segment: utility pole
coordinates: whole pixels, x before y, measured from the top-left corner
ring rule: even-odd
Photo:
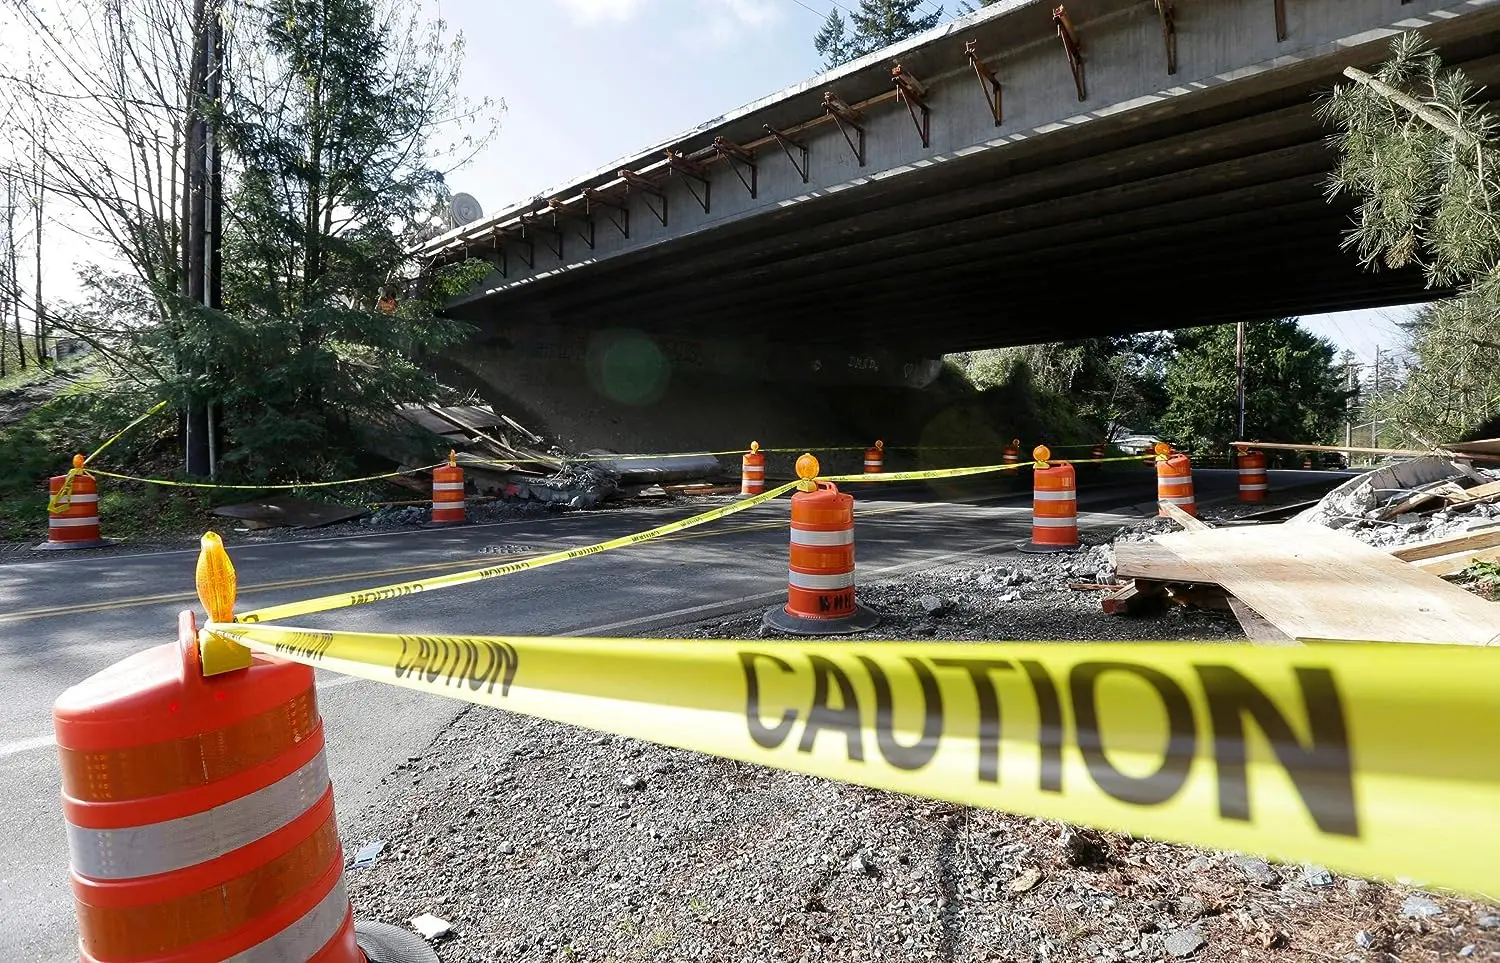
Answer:
[[[37,366],[44,367],[47,357],[47,331],[43,292],[43,244],[44,222],[46,127],[44,118],[38,118],[39,130],[37,138],[33,143],[35,152],[34,163],[34,229],[35,275],[34,298],[34,336]]]
[[[24,370],[26,366],[25,344],[21,324],[21,293],[18,269],[18,253],[15,238],[16,185],[16,172],[9,169],[6,173],[6,283],[6,290],[1,292],[12,307],[14,326],[14,334],[17,351],[17,371]],[[6,332],[0,331],[1,340]]]
[[[210,12],[206,0],[195,0],[193,18],[194,50],[190,68],[184,154],[187,169],[183,189],[184,234],[182,252],[183,283],[182,294],[185,302],[204,306],[208,305],[208,283],[209,131],[206,114],[210,100],[209,78],[214,40],[214,30],[211,21],[217,11]],[[212,474],[212,453],[210,449],[207,405],[198,397],[196,383],[188,395],[184,421],[185,471],[191,476],[203,477]],[[205,374],[198,359],[189,359],[189,375],[195,383]]]
[[[1382,350],[1378,345],[1375,351],[1372,393],[1372,401],[1378,402],[1381,385],[1380,376],[1380,362]],[[1370,448],[1378,448],[1378,430],[1379,420],[1372,410],[1370,423],[1371,433]]]
[[[1353,358],[1346,358],[1346,420],[1345,443],[1346,449],[1352,447],[1352,435],[1354,416],[1355,376]],[[1354,457],[1353,452],[1345,451],[1348,464],[1352,465]]]
[[[1246,331],[1245,322],[1241,321],[1236,324],[1236,364],[1237,386],[1237,439],[1245,440],[1245,339]]]
[[[0,250],[0,379],[8,374],[7,354],[4,345],[6,330],[5,324],[9,313],[11,280],[8,273],[9,259],[3,253],[15,242],[12,233],[14,211],[10,170],[4,171],[6,187],[5,210],[6,222],[4,240],[7,247]]]

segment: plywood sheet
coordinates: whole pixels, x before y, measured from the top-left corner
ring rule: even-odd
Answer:
[[[1152,539],[1191,569],[1194,579],[1222,586],[1285,635],[1293,639],[1500,645],[1500,606],[1480,598],[1347,535],[1312,525],[1278,525],[1166,534]]]

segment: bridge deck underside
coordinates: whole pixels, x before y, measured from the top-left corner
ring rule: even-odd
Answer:
[[[1324,195],[1333,159],[1312,101],[1337,75],[1316,75],[1247,97],[1243,87],[1203,98],[1191,116],[1169,105],[1135,111],[1120,125],[1089,124],[847,189],[705,233],[614,258],[462,307],[458,313],[474,321],[515,316],[588,328],[623,324],[660,333],[726,334],[747,331],[804,342],[886,345],[941,352],[1414,302],[1434,297],[1417,270],[1369,270],[1339,244],[1350,223],[1348,205],[1330,205]],[[1483,85],[1500,77],[1493,34],[1443,53]]]

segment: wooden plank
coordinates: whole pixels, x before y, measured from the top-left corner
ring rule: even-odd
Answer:
[[[1403,561],[1410,562],[1454,554],[1459,552],[1490,547],[1500,545],[1500,523],[1495,526],[1470,531],[1457,535],[1386,549],[1392,556]]]
[[[1500,546],[1474,549],[1415,561],[1408,564],[1429,574],[1441,577],[1458,574],[1474,562],[1500,560]]]
[[[1227,597],[1229,606],[1249,640],[1270,644],[1287,645],[1296,645],[1296,641],[1286,635],[1240,600],[1231,595]]]
[[[1129,582],[1115,591],[1101,598],[1101,608],[1104,613],[1114,615],[1125,615],[1140,610],[1151,600],[1159,596],[1164,587],[1161,583],[1142,579]]]
[[[1456,504],[1465,504],[1478,501],[1487,501],[1500,496],[1500,481],[1479,485],[1459,492],[1453,496],[1444,496],[1449,501]]]
[[[1159,501],[1159,507],[1164,514],[1188,531],[1209,530],[1210,526],[1187,512],[1179,506],[1165,501]]]
[[[1429,502],[1441,499],[1450,499],[1454,496],[1462,496],[1464,489],[1449,480],[1444,480],[1421,487],[1407,498],[1393,504],[1382,510],[1379,517],[1383,519],[1389,519],[1408,512]]]
[[[1219,584],[1287,636],[1302,639],[1485,645],[1500,641],[1500,607],[1353,538],[1319,526],[1299,525],[1293,533],[1281,525],[1166,534],[1153,539],[1193,568],[1197,581]]]

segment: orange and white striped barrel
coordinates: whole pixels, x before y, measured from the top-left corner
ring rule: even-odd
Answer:
[[[1305,454],[1302,463],[1302,468],[1306,470],[1310,470],[1314,468],[1314,460],[1311,454]]]
[[[883,441],[877,440],[872,447],[866,450],[864,456],[864,473],[870,474],[883,473]]]
[[[433,469],[431,525],[450,525],[464,523],[466,519],[465,508],[465,490],[464,472],[456,463],[456,454],[450,450],[448,465]]]
[[[1010,444],[1006,446],[1003,451],[1002,461],[1006,464],[1015,464],[1020,462],[1020,441],[1018,438],[1012,440]]]
[[[61,764],[62,805],[69,841],[72,883],[83,963],[188,963],[206,960],[306,960],[321,963],[363,963],[342,875],[343,864],[312,669],[255,654],[248,668],[204,678],[192,612],[181,615],[178,643],[153,648],[123,660],[64,692],[54,704],[54,723]]]
[[[742,480],[741,495],[759,495],[765,491],[765,456],[759,449],[758,442],[752,441],[750,451],[742,456]]]
[[[1158,498],[1159,502],[1174,505],[1191,515],[1196,515],[1196,511],[1191,462],[1187,455],[1180,453],[1175,453],[1164,457],[1158,456],[1156,463]],[[1159,516],[1166,515],[1165,511],[1159,510]]]
[[[1049,463],[1050,452],[1044,447],[1039,447],[1035,453],[1036,463],[1033,473],[1033,511],[1031,549],[1040,551],[1078,548],[1076,472],[1073,465],[1067,462]]]
[[[1090,457],[1096,461],[1102,460],[1105,456],[1106,446],[1103,444],[1098,444],[1093,446]]]
[[[74,471],[62,476],[52,476],[49,481],[48,542],[36,547],[50,550],[92,548],[110,545],[112,541],[101,537],[98,503],[99,497],[96,478],[83,471],[85,459],[81,454],[73,459]]]
[[[1267,458],[1263,452],[1250,450],[1241,450],[1237,460],[1237,467],[1239,488],[1238,497],[1239,502],[1260,502],[1266,500],[1268,489]]]
[[[807,489],[794,493],[791,500],[790,544],[787,604],[766,612],[765,624],[796,634],[821,635],[860,631],[873,627],[879,620],[875,613],[856,601],[853,498],[829,482],[811,482],[817,471],[817,461],[809,454],[798,459],[798,473]]]

